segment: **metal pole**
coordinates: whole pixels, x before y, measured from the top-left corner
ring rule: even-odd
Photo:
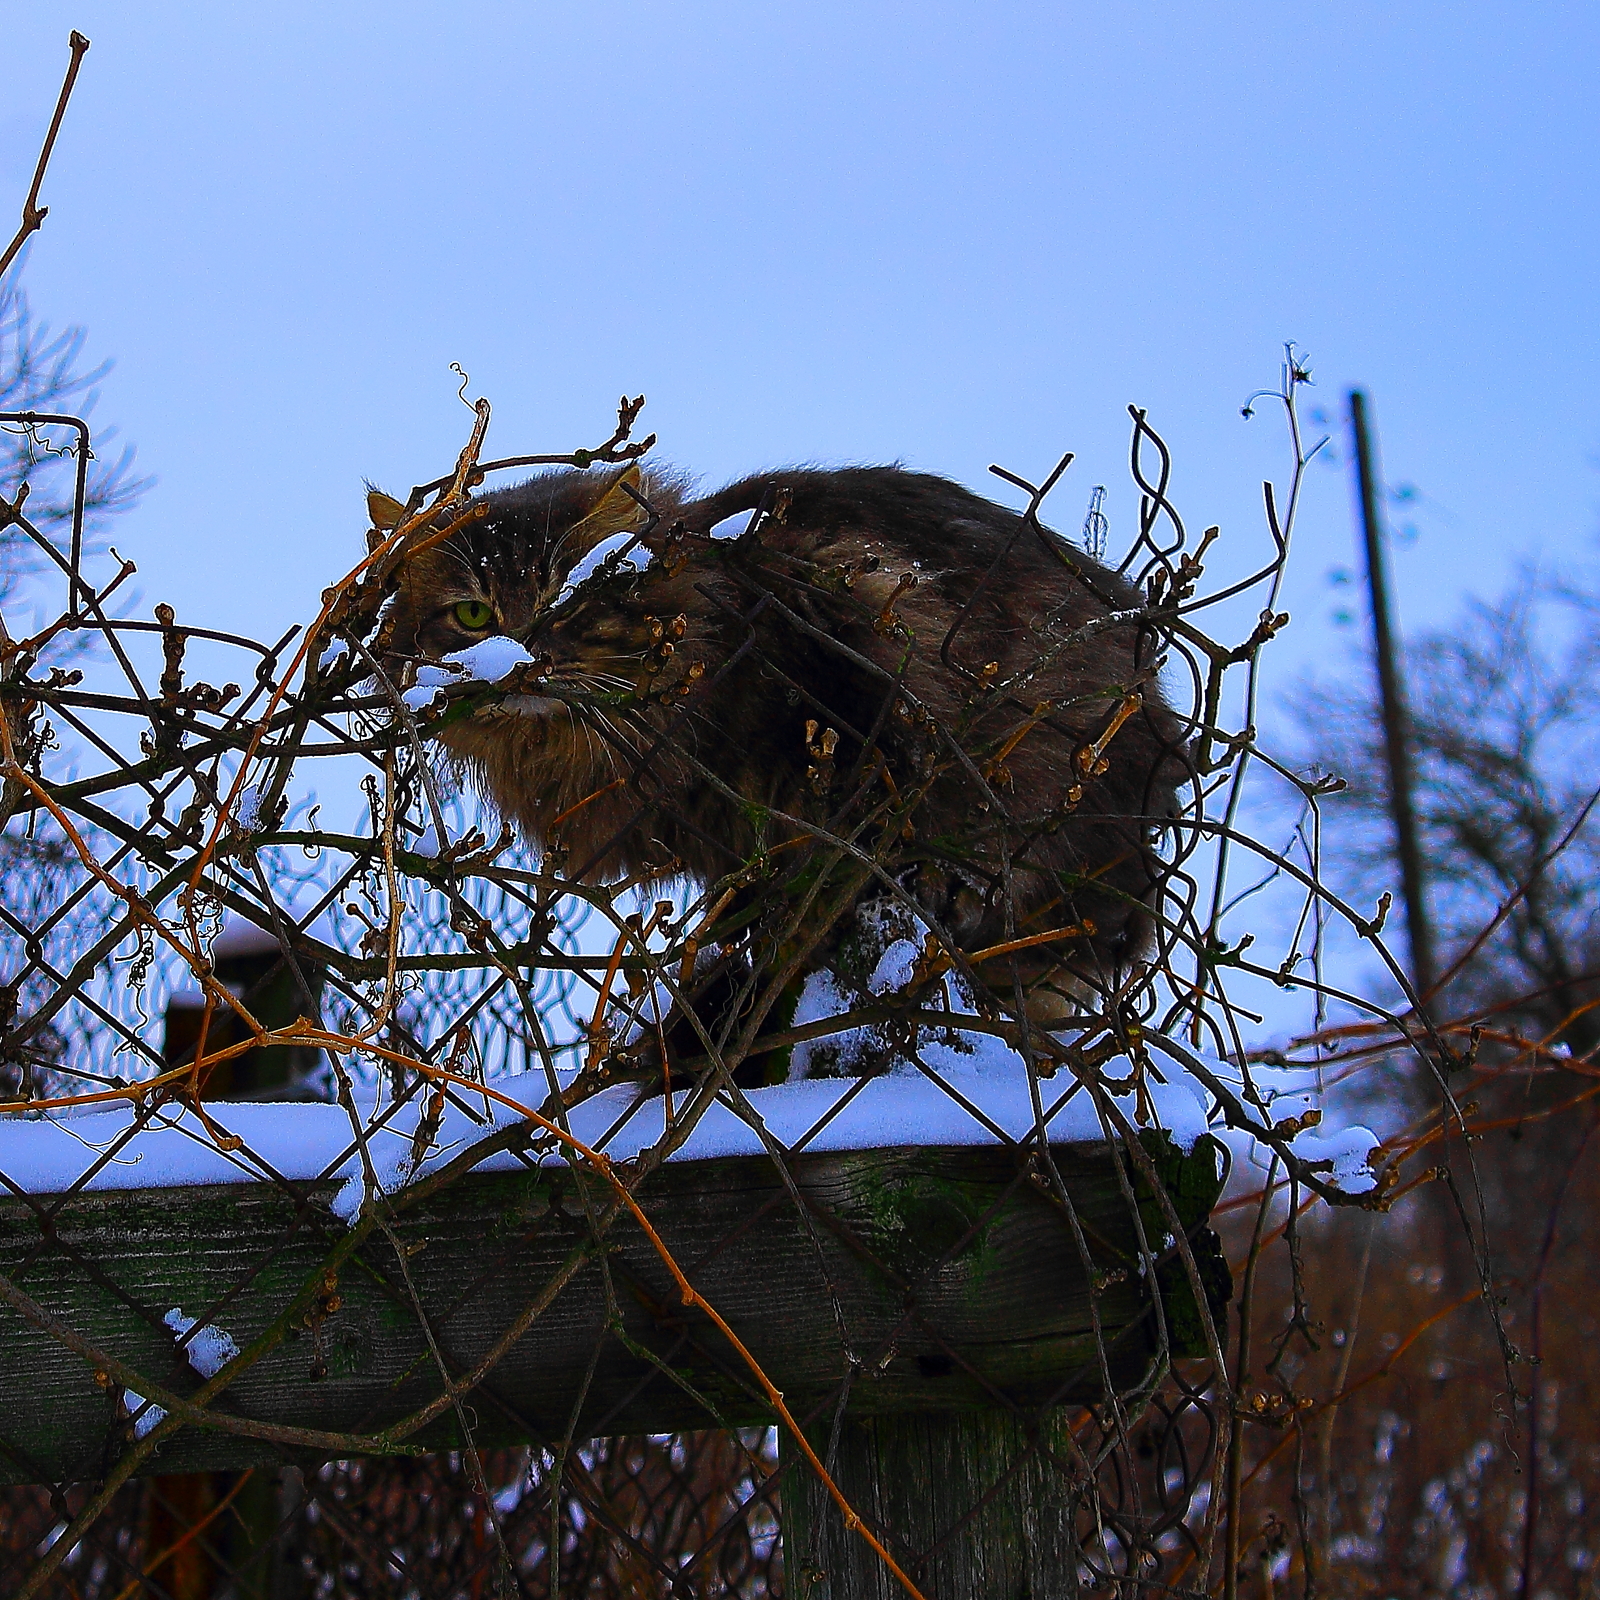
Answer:
[[[1420,1000],[1428,1001],[1437,975],[1424,895],[1424,871],[1414,804],[1409,719],[1393,633],[1378,489],[1379,477],[1364,391],[1351,390],[1348,401],[1358,470],[1358,483],[1379,690],[1387,760],[1389,800],[1402,879],[1413,982]]]

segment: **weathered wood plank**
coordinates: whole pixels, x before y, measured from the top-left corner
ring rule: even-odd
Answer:
[[[938,1412],[847,1420],[840,1431],[832,1473],[851,1504],[921,1590],[935,1600],[1058,1600],[1082,1592],[1074,1580],[1070,1483],[1059,1464],[1073,1460],[1061,1410],[1024,1417],[995,1410],[969,1413]],[[905,1592],[868,1543],[850,1528],[807,1464],[784,1441],[783,1534],[787,1593],[797,1600],[901,1600]],[[832,1428],[825,1426],[809,1436],[820,1456],[828,1449]],[[1042,1437],[1030,1437],[1029,1426],[1042,1430]]]
[[[1002,1398],[1032,1406],[1098,1392],[1087,1275],[1065,1215],[1031,1171],[1002,1146],[806,1154],[790,1163],[804,1215],[766,1157],[670,1164],[644,1185],[639,1198],[679,1263],[761,1362],[797,1414],[830,1415],[849,1364],[840,1328],[859,1364],[848,1398],[851,1417],[982,1410]],[[174,1306],[193,1317],[221,1303],[214,1320],[243,1346],[271,1324],[345,1231],[326,1209],[332,1185],[305,1186],[305,1204],[267,1185],[81,1194],[52,1200],[51,1238],[27,1202],[0,1201],[0,1270],[89,1342],[181,1395],[199,1387],[161,1318]],[[769,1409],[741,1360],[707,1319],[681,1305],[668,1272],[638,1226],[626,1216],[470,1398],[470,1418],[482,1444],[562,1436],[587,1375],[579,1436],[769,1421]],[[585,1205],[611,1193],[594,1175],[546,1167],[521,1173],[475,1174],[401,1211],[393,1225],[412,1283],[454,1373],[478,1361],[589,1234]],[[442,1388],[391,1244],[374,1234],[331,1286],[338,1308],[278,1347],[228,1389],[223,1408],[246,1418],[330,1431],[367,1433],[413,1411]],[[126,1446],[116,1386],[99,1386],[85,1361],[0,1304],[0,1481],[94,1477]],[[1096,1274],[1135,1261],[1135,1234],[1111,1152],[1099,1145],[1059,1147],[1054,1154],[1088,1235]],[[1098,1293],[1118,1380],[1142,1371],[1152,1346],[1146,1279],[1133,1272]],[[270,1445],[187,1427],[149,1465],[164,1472],[247,1465],[276,1454]],[[1186,1223],[1200,1224],[1216,1194],[1216,1156],[1204,1141],[1188,1158],[1151,1138]],[[1160,1274],[1170,1317],[1192,1344],[1198,1321],[1180,1274]],[[441,1447],[459,1441],[449,1412],[418,1439]],[[1155,1238],[1166,1231],[1155,1200],[1140,1206]]]

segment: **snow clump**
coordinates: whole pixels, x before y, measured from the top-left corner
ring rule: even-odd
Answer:
[[[533,658],[522,645],[504,635],[494,635],[466,649],[445,655],[440,663],[421,666],[418,670],[415,686],[403,693],[402,700],[411,711],[418,713],[431,709],[441,689],[474,683],[500,683],[520,666],[531,664]]]
[[[212,1324],[197,1330],[184,1348],[189,1364],[203,1378],[208,1380],[239,1354],[239,1348],[232,1335]],[[174,1307],[165,1314],[164,1322],[180,1339],[195,1329],[197,1319],[186,1317],[180,1307]]]

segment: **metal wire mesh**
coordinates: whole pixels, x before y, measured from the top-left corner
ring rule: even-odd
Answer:
[[[0,1590],[23,1596],[940,1595],[1277,1593],[1536,1594],[1593,1590],[1597,1450],[1560,1419],[1600,1393],[1584,1288],[1596,1129],[1588,977],[1540,933],[1555,983],[1446,1024],[1417,1004],[1371,917],[1322,882],[1320,804],[1339,781],[1290,771],[1256,740],[1260,653],[1287,619],[1277,608],[1306,463],[1296,398],[1311,376],[1292,347],[1274,391],[1290,436],[1289,483],[1265,488],[1268,547],[1256,571],[1204,588],[1216,528],[1193,542],[1171,498],[1168,448],[1133,408],[1134,538],[1111,572],[1106,488],[1094,489],[1076,551],[1040,520],[1070,456],[1037,484],[995,469],[1027,502],[931,627],[909,626],[921,563],[847,597],[877,566],[808,564],[777,547],[791,488],[778,475],[731,546],[673,520],[671,479],[637,481],[628,541],[552,606],[618,592],[630,550],[704,574],[742,634],[721,663],[671,661],[686,617],[657,616],[632,676],[560,682],[537,657],[476,677],[391,648],[405,573],[484,512],[489,475],[519,466],[620,467],[646,454],[631,400],[599,448],[482,463],[487,401],[453,470],[375,512],[367,559],[328,589],[316,620],[271,642],[123,607],[134,565],[95,547],[91,518],[137,493],[128,458],[96,467],[74,337],[32,346],[25,303],[4,291],[0,331],[29,357],[0,375],[0,601],[0,1318]],[[806,779],[717,870],[607,872],[576,858],[559,824],[627,801],[684,840],[696,831],[669,774],[725,787],[726,759],[684,715],[737,669],[776,686],[804,724]],[[438,747],[522,701],[553,702],[611,744],[614,780],[577,795],[534,846],[456,793]],[[1456,966],[1544,903],[1536,880],[1584,827],[1543,798],[1532,859]],[[1246,1050],[1241,984],[1308,990],[1317,1027],[1287,1050]],[[1390,1139],[1318,1134],[1316,1092],[1356,1094],[1401,1085]],[[1323,954],[1340,929],[1381,964],[1400,1010],[1328,983]],[[2,275],[44,218],[39,190],[88,40],[71,35],[71,64]],[[1094,847],[1043,909],[1020,888],[1061,831]],[[1290,843],[1264,844],[1244,780],[1265,775],[1292,803]],[[849,645],[848,622],[903,647],[894,670]],[[1040,771],[1033,750],[1070,710],[1073,743]],[[1492,1401],[1492,1428],[1448,1389],[1469,1372]],[[930,858],[945,862],[948,906],[917,888]],[[962,827],[943,827],[939,784],[965,790]],[[898,718],[926,752],[894,767]],[[1510,1242],[1510,1274],[1488,1252],[1491,1216]],[[1267,889],[1289,913],[1243,929]],[[961,936],[959,901],[978,885],[985,903]],[[1526,1315],[1530,1391],[1509,1329]],[[1065,571],[1090,598],[1046,603]],[[1009,568],[1019,544],[1056,565]]]
[[[1184,798],[1162,829],[1152,950],[1046,1026],[1029,1011],[1028,935],[1003,891],[1005,940],[976,954],[904,889],[919,797],[854,797],[790,817],[813,876],[775,874],[765,856],[719,882],[593,883],[557,847],[535,854],[455,792],[430,743],[450,720],[529,692],[593,704],[536,666],[413,700],[386,674],[377,643],[397,574],[480,504],[468,491],[507,465],[627,463],[636,401],[600,448],[482,464],[486,402],[454,471],[412,494],[311,625],[270,643],[110,608],[131,563],[98,578],[76,537],[65,552],[16,509],[11,522],[61,574],[66,605],[31,638],[4,637],[4,835],[23,866],[4,880],[7,1111],[32,1142],[5,1145],[4,1293],[19,1339],[50,1374],[0,1440],[11,1481],[55,1485],[9,1491],[6,1585],[20,1594],[823,1594],[859,1559],[857,1582],[957,1593],[974,1549],[1009,1549],[1037,1593],[1200,1591],[1239,1558],[1228,1542],[1243,1466],[1227,1350],[1229,1277],[1207,1219],[1224,1173],[1204,1122],[1251,1139],[1272,1165],[1258,1215],[1308,1199],[1382,1201],[1396,1173],[1315,1143],[1316,1116],[1246,1056],[1228,974],[1320,985],[1318,930],[1340,917],[1384,957],[1379,927],[1323,887],[1309,825],[1286,853],[1251,838],[1241,810],[1257,691],[1305,462],[1295,403],[1306,374],[1291,354],[1276,398],[1290,427],[1292,482],[1267,498],[1270,558],[1246,581],[1200,592],[1213,532],[1193,543],[1168,495],[1169,453],[1141,411],[1131,413],[1139,523],[1121,568],[1137,602],[1114,619],[1171,686]],[[1042,716],[1020,689],[1001,732],[933,719],[895,678],[880,688],[1005,819],[1004,761]],[[1241,858],[1297,885],[1302,904],[1281,963],[1257,963],[1224,927]],[[831,956],[832,1012],[785,1014],[777,1002],[875,877],[886,900]],[[747,587],[745,670],[785,669],[756,624],[794,596],[763,562],[759,524],[737,542]],[[915,1089],[982,1134],[841,1135],[865,1105],[886,1116]],[[1136,682],[1107,697],[1077,753],[1076,807],[1147,693]],[[784,1085],[740,1069],[833,1041],[835,1076]],[[962,1055],[1002,1049],[1025,1111],[1007,1122]],[[1024,680],[1107,626],[1105,608],[1087,623],[1042,625]],[[832,781],[825,691],[799,682],[819,710],[806,734],[819,796]],[[1060,551],[1038,519],[1067,461],[1026,493],[1019,533]],[[703,950],[743,950],[728,994],[700,981]],[[1007,885],[1037,825],[1005,823],[999,876]],[[993,1342],[1048,1302],[1051,1344]],[[1165,1133],[1183,1082],[1205,1102],[1185,1140]],[[1220,644],[1200,624],[1245,606],[1244,638]],[[1311,815],[1331,785],[1278,772]],[[643,682],[607,704],[659,709],[660,687]],[[745,925],[769,931],[741,944],[719,920],[735,897]],[[715,1162],[672,1160],[719,1125]],[[21,413],[0,422],[44,438],[59,421]],[[1011,984],[986,984],[974,964],[1006,955]],[[964,690],[972,707],[993,703],[987,667]],[[343,831],[324,820],[338,793],[359,819]],[[914,1480],[940,1490],[914,1509],[897,1497]],[[721,1186],[711,1199],[687,1176],[714,1166]],[[896,982],[877,981],[896,941],[905,948]],[[622,777],[650,794],[650,758]],[[642,494],[642,540],[663,522]],[[908,660],[940,648],[904,632]],[[816,885],[845,881],[823,916]]]

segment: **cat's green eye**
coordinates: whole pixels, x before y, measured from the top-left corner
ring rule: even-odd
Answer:
[[[489,626],[494,616],[492,608],[481,600],[469,599],[457,603],[454,608],[454,617],[461,626],[471,631],[481,631]]]

